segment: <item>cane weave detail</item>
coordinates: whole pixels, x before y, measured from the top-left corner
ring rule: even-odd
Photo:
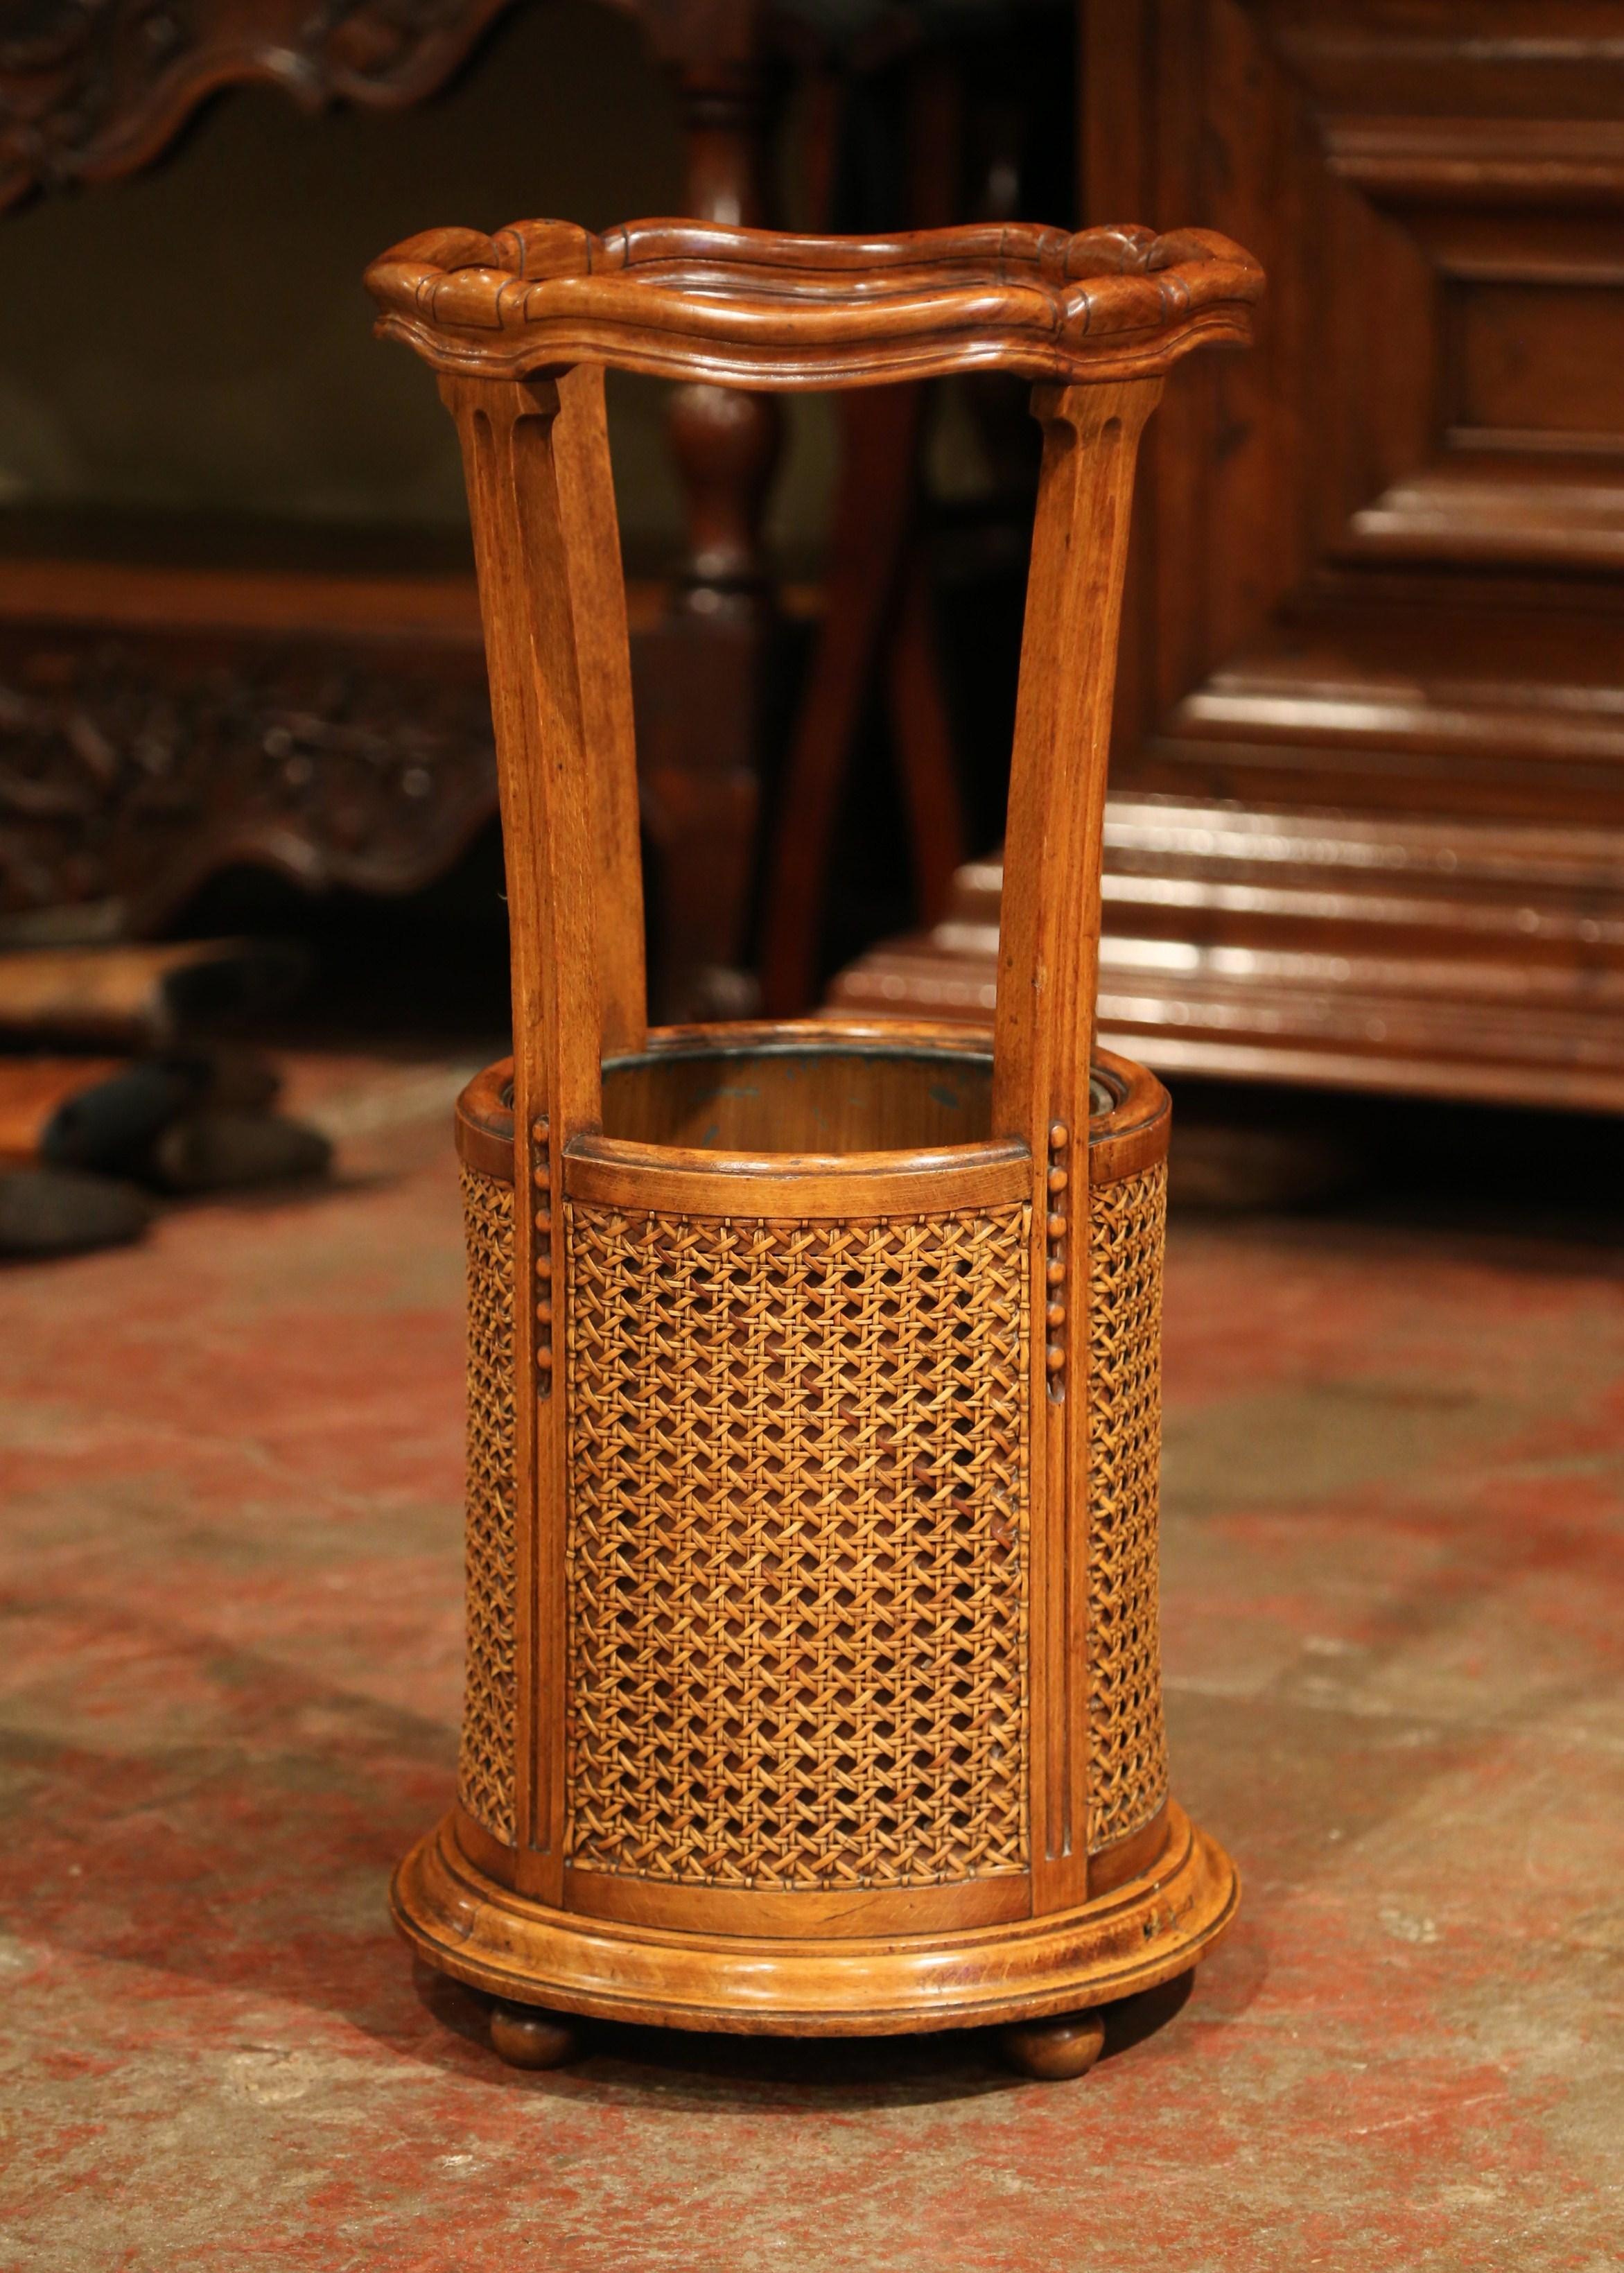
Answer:
[[[1025,1870],[1028,1208],[911,1220],[791,1222],[705,1219],[568,1205],[568,1851],[575,1866],[669,1882],[783,1889],[913,1887]]]
[[[1089,1849],[1095,1852],[1149,1822],[1166,1797],[1168,1776],[1161,1692],[1158,1609],[1157,1531],[1161,1409],[1161,1299],[1166,1166],[1159,1164],[1141,1174],[1091,1189],[1089,1212],[1089,1647],[1090,1740]]]
[[[500,1842],[514,1843],[515,1642],[515,1483],[513,1186],[465,1167],[462,1175],[468,1298],[467,1486],[465,1540],[466,1626],[465,1693],[459,1767],[459,1796],[465,1809]]]

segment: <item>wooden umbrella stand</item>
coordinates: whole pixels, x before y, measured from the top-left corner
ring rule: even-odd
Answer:
[[[436,367],[463,442],[495,711],[513,949],[515,1058],[475,1081],[459,1109],[471,1290],[468,1676],[457,1804],[396,1874],[396,1918],[428,1961],[497,1999],[492,2042],[520,2063],[568,2056],[572,2014],[788,2035],[908,2032],[996,2022],[1029,2074],[1079,2074],[1099,2051],[1098,2007],[1186,1971],[1234,1914],[1234,1867],[1168,1797],[1156,1619],[1160,1289],[1167,1098],[1148,1072],[1092,1050],[1103,806],[1112,676],[1136,441],[1172,360],[1205,341],[1245,341],[1261,277],[1239,248],[1208,234],[985,227],[858,242],[654,221],[595,236],[562,222],[425,234],[369,272],[381,325]],[[994,1046],[962,1029],[816,1022],[647,1030],[629,661],[602,394],[605,365],[747,389],[847,386],[997,367],[1029,376],[1044,435],[1012,773]]]

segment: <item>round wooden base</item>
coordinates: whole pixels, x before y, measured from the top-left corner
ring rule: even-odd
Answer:
[[[1153,1986],[1185,1972],[1224,1932],[1238,1905],[1239,1878],[1226,1854],[1170,1804],[1168,1843],[1152,1869],[1085,1905],[1060,1913],[958,1931],[862,1939],[790,1939],[660,1929],[565,1912],[515,1893],[475,1865],[459,1847],[450,1818],[407,1856],[391,1889],[394,1917],[408,1941],[431,1965],[500,1999],[611,2020],[724,2031],[811,2036],[909,2033],[1068,2016]],[[1049,2057],[1075,2059],[1084,2037],[1062,2053],[1051,2029]],[[1030,2067],[1033,2074],[1081,2073],[1083,2069]]]

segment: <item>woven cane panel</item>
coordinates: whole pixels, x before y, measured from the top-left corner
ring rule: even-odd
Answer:
[[[1090,1850],[1095,1852],[1149,1822],[1167,1794],[1167,1765],[1161,1696],[1158,1608],[1157,1526],[1161,1414],[1161,1298],[1166,1167],[1160,1164],[1139,1175],[1094,1187],[1089,1195],[1089,1513]]]
[[[1025,1869],[1027,1211],[880,1222],[730,1222],[569,1206],[568,1850],[577,1866],[673,1883],[782,1889],[919,1887]]]
[[[513,1313],[513,1197],[511,1184],[464,1167],[462,1174],[468,1296],[465,1693],[459,1767],[459,1793],[463,1807],[494,1836],[509,1845],[514,1842],[515,1643],[515,1456]]]

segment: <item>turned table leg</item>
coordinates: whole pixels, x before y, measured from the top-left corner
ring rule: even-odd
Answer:
[[[539,2008],[494,1999],[490,2011],[489,2035],[491,2049],[508,2065],[523,2069],[543,2070],[565,2065],[577,2056],[580,2048],[580,2029],[573,2020]]]
[[[999,2046],[1006,2061],[1020,2074],[1038,2081],[1073,2080],[1087,2074],[1097,2059],[1104,2046],[1105,2029],[1103,2014],[1096,2009],[1005,2027],[999,2033]]]
[[[639,727],[645,828],[662,854],[662,889],[653,896],[657,1009],[667,1020],[739,1016],[754,1009],[756,982],[745,967],[760,802],[759,768],[764,682],[780,619],[763,544],[762,516],[781,452],[782,417],[776,394],[689,381],[674,389],[668,430],[686,509],[687,558],[663,619],[640,639]],[[675,79],[685,150],[685,210],[698,221],[760,226],[765,219],[776,79],[764,50],[764,8],[749,0],[744,6],[647,12],[653,39]]]

